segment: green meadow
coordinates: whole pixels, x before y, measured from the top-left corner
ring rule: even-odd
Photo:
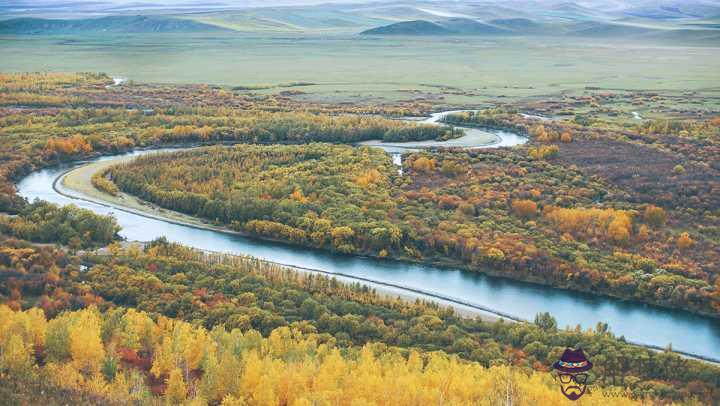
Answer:
[[[3,56],[0,60],[0,71],[97,71],[144,82],[177,83],[207,83],[231,86],[278,85],[293,82],[306,82],[314,85],[291,88],[302,97],[332,101],[365,101],[427,98],[437,103],[468,104],[494,99],[555,95],[587,88],[674,91],[695,90],[709,93],[718,90],[720,54],[715,46],[662,45],[646,42],[629,43],[618,39],[593,39],[534,37],[370,37],[354,35],[205,33],[201,34],[108,34],[49,36],[1,36],[0,41]],[[265,91],[281,91],[276,87]]]

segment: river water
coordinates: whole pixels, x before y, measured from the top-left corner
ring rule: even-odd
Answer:
[[[270,242],[153,219],[92,202],[66,197],[53,190],[53,182],[73,165],[36,171],[18,183],[18,194],[30,200],[41,199],[63,205],[72,203],[100,214],[114,214],[122,228],[121,235],[129,240],[146,241],[163,236],[172,241],[201,249],[249,255],[289,265],[340,273],[430,292],[499,311],[531,321],[538,312],[551,312],[561,327],[580,325],[584,328],[593,327],[599,322],[606,322],[617,336],[624,335],[629,341],[663,347],[672,344],[673,349],[720,360],[720,322],[681,311],[665,309],[633,302],[601,297],[488,276],[474,272],[340,254]],[[504,141],[492,146],[513,145],[522,142],[524,138],[513,134],[506,140],[501,133],[495,133]],[[137,156],[151,151],[136,151],[128,155]],[[483,130],[465,129],[467,136],[473,131]],[[63,191],[75,195],[79,192]],[[112,157],[98,158],[103,161]]]

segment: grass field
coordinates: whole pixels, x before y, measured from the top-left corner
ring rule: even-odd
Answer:
[[[415,99],[424,97],[440,103],[457,104],[479,103],[488,99],[557,95],[565,91],[576,91],[588,87],[668,91],[691,90],[718,91],[720,53],[716,47],[662,46],[645,43],[632,44],[594,40],[535,38],[481,38],[473,37],[370,38],[353,35],[189,34],[111,35],[0,37],[0,48],[4,50],[0,63],[0,71],[100,71],[142,82],[209,83],[229,86],[310,82],[316,85],[292,88],[308,94],[297,96],[333,100],[372,101],[376,99]]]

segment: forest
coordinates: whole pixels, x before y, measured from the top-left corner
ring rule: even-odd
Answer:
[[[3,306],[0,310],[1,340],[6,347],[1,364],[15,388],[6,385],[1,390],[9,401],[18,399],[18,392],[8,392],[14,389],[36,401],[46,400],[45,390],[72,393],[63,400],[118,403],[156,403],[158,390],[164,392],[163,399],[167,404],[273,405],[354,404],[401,405],[430,404],[492,404],[509,399],[517,405],[550,405],[560,401],[562,396],[552,385],[546,374],[535,372],[528,375],[506,366],[485,367],[438,352],[425,353],[369,344],[348,350],[339,348],[322,336],[286,327],[276,328],[266,338],[255,331],[227,330],[221,327],[208,330],[184,322],[162,317],[155,321],[143,312],[119,309],[103,314],[94,307],[67,313],[47,322],[41,311],[14,312]],[[635,405],[627,396],[598,392],[589,393],[586,399],[589,405]],[[153,360],[141,359],[137,354],[143,351],[153,351]]]
[[[200,85],[166,89],[148,85],[127,92],[107,87],[110,77],[94,74],[0,74],[0,153],[4,159],[0,163],[0,210],[15,211],[23,204],[17,200],[12,181],[40,167],[81,159],[100,154],[107,154],[156,145],[248,142],[257,143],[303,143],[317,141],[339,143],[350,143],[367,140],[415,140],[442,139],[462,135],[447,128],[388,119],[368,114],[380,112],[392,115],[413,114],[418,106],[401,104],[375,110],[345,108],[322,105],[298,105],[284,98],[233,93],[227,90]]]
[[[114,182],[118,189],[169,209],[201,217],[256,236],[338,251],[417,261],[432,261],[534,282],[596,292],[700,312],[718,317],[720,306],[718,269],[720,250],[716,241],[689,235],[693,229],[675,219],[673,212],[656,205],[630,202],[621,189],[596,176],[589,176],[547,158],[539,159],[529,150],[448,151],[415,153],[404,156],[402,177],[382,150],[318,144],[298,146],[257,146],[211,147],[191,151],[141,157],[125,165],[111,168],[103,179]]]
[[[384,118],[426,114],[432,108],[425,102],[397,102],[376,106],[299,102],[291,98],[206,85],[130,84],[117,88],[106,74],[0,74],[0,297],[0,398],[23,404],[195,404],[199,405],[426,404],[558,404],[562,397],[549,371],[565,347],[582,347],[595,364],[586,404],[711,404],[720,400],[720,370],[716,365],[630,344],[602,322],[593,329],[561,328],[550,314],[539,314],[533,322],[490,321],[465,317],[429,301],[412,302],[379,294],[368,287],[295,271],[252,258],[201,252],[160,239],[144,245],[121,241],[116,219],[76,207],[26,201],[16,194],[14,182],[34,170],[102,155],[155,146],[243,143],[147,157],[94,176],[93,182],[105,191],[129,193],[257,236],[338,251],[459,266],[535,282],[603,293],[718,316],[717,213],[713,150],[717,141],[717,121],[698,119],[651,123],[631,128],[579,119],[541,125],[510,110],[492,111],[496,127],[527,132],[533,142],[520,149],[427,151],[404,155],[402,177],[384,151],[340,145],[370,139],[399,140],[441,139],[460,135],[443,127],[430,127]],[[586,151],[597,154],[609,145],[616,159],[626,159],[640,148],[658,163],[642,178],[646,188],[631,188],[620,164],[608,173],[594,173]],[[652,192],[670,178],[662,193]]]
[[[205,362],[217,363],[201,353],[195,367],[183,364],[183,346],[196,341],[164,342],[153,323],[162,328],[165,318],[184,320],[209,332],[235,331],[235,336],[271,337],[279,331],[278,344],[287,348],[298,335],[312,335],[315,341],[349,354],[371,345],[377,355],[418,353],[422,357],[447,354],[462,364],[497,372],[504,366],[527,379],[547,370],[566,346],[581,346],[599,367],[593,371],[594,393],[624,397],[708,401],[717,397],[720,375],[719,367],[687,359],[670,352],[658,352],[631,345],[614,336],[604,324],[593,330],[560,329],[550,314],[538,315],[534,323],[489,322],[461,317],[449,309],[427,302],[412,302],[381,296],[360,284],[346,285],[327,277],[300,273],[251,258],[203,253],[159,239],[143,247],[112,244],[105,253],[69,253],[55,248],[34,246],[24,241],[5,239],[1,274],[12,277],[4,294],[9,300],[3,317],[48,317],[43,346],[30,337],[42,337],[41,333],[18,332],[29,358],[20,364],[42,375],[53,363],[75,372],[73,397],[83,394],[84,387],[112,388],[118,369],[145,374],[145,379],[125,375],[116,385],[134,382],[148,387],[134,391],[137,396],[167,394],[172,368],[181,369],[186,394],[202,392]],[[72,356],[72,325],[68,311],[81,310],[97,316],[102,343],[94,365],[82,370]],[[204,335],[213,349],[227,344],[227,340],[212,340]],[[484,402],[492,404],[493,392],[484,390],[480,395]],[[32,316],[8,316],[26,307]],[[16,322],[28,330],[39,322]],[[108,330],[133,329],[117,337]],[[66,333],[51,335],[52,327],[67,329]],[[105,368],[111,368],[113,380],[106,377]],[[554,404],[550,393],[542,404]],[[111,396],[133,396],[113,391]],[[3,335],[9,344],[12,332]],[[166,355],[168,350],[177,351],[175,356]],[[507,375],[499,377],[506,386]],[[167,365],[166,356],[176,361]],[[178,321],[166,321],[171,326]]]

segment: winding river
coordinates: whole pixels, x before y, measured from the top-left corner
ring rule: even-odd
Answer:
[[[200,249],[250,255],[279,263],[343,275],[338,279],[349,280],[356,278],[370,285],[376,280],[387,291],[429,297],[442,303],[451,304],[459,308],[490,309],[518,318],[532,320],[538,312],[549,312],[555,316],[560,326],[594,327],[599,321],[608,323],[612,332],[633,342],[662,347],[672,344],[674,350],[720,360],[720,322],[685,312],[525,283],[456,269],[442,269],[432,266],[346,255],[259,240],[143,216],[89,200],[78,192],[64,189],[60,182],[56,182],[61,194],[52,185],[70,169],[86,163],[45,169],[32,173],[18,184],[18,194],[30,200],[41,199],[60,204],[75,204],[101,214],[114,214],[122,228],[121,235],[129,240],[147,241],[164,236],[170,240]],[[492,147],[517,145],[527,140],[516,134],[467,128],[465,136],[445,142],[406,143],[389,145],[377,142],[367,144],[381,147],[394,154],[433,146]],[[437,122],[445,113],[436,113],[425,122]],[[123,156],[137,156],[158,150],[131,152]],[[488,134],[495,136],[495,142],[488,144]],[[98,158],[94,161],[119,158],[115,156]]]

